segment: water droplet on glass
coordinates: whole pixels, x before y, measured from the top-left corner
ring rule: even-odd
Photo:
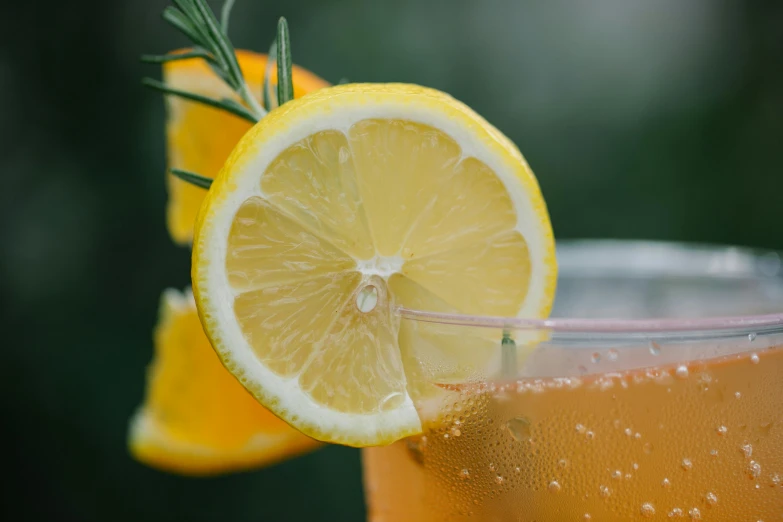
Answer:
[[[615,419],[613,422],[613,425],[615,429],[619,429],[621,425],[621,421],[619,419]]]
[[[639,465],[638,463],[634,463],[633,462],[632,467],[634,470],[638,470],[639,469]]]
[[[621,471],[620,470],[616,470],[612,472],[611,477],[616,480],[621,480],[623,475]]]
[[[515,466],[515,471],[516,473],[520,473],[521,472],[521,468],[517,466],[516,468]]]
[[[634,438],[637,440],[640,440],[641,438],[641,434],[638,432],[634,434]]]
[[[758,462],[754,461],[750,461],[748,468],[748,473],[750,477],[754,479],[759,477],[761,474],[761,466]]]
[[[726,426],[722,425],[718,427],[716,431],[717,431],[718,435],[722,435],[721,436],[726,435],[728,429]]]
[[[600,353],[596,352],[593,352],[591,356],[591,360],[593,363],[597,363],[600,362],[601,358]]]
[[[519,442],[530,441],[530,431],[531,424],[530,420],[525,417],[515,417],[506,422],[506,428],[514,439]]]
[[[615,349],[609,349],[607,353],[607,358],[611,361],[616,361],[618,358],[619,354],[617,350]]]
[[[556,481],[551,481],[548,486],[548,490],[552,493],[558,493],[561,489],[561,488],[560,484]]]
[[[581,424],[577,424],[575,427],[576,431],[580,434],[584,434],[586,430],[585,426]]]
[[[737,399],[740,399],[741,397],[741,392],[738,391],[734,393],[734,397]]]
[[[495,480],[496,484],[500,485],[504,482],[504,478],[502,476],[498,475],[496,475]]]
[[[714,493],[710,492],[709,492],[705,495],[705,499],[707,503],[711,506],[715,506],[718,502],[718,498],[717,497]]]
[[[592,520],[592,516],[588,513],[585,513],[583,517],[584,522],[585,521],[589,521]]]
[[[651,503],[647,502],[643,503],[640,509],[641,515],[646,518],[649,518],[655,515],[655,509],[654,507]]]
[[[714,449],[710,450],[710,455],[713,457],[717,457],[718,455],[718,451],[717,449]]]
[[[759,357],[756,353],[752,353],[750,357],[750,360],[752,364],[758,364],[759,362]]]
[[[744,454],[745,458],[750,458],[752,455],[753,449],[751,444],[747,443],[740,446],[740,451]]]
[[[653,445],[652,444],[648,442],[649,443],[645,443],[643,447],[643,451],[645,454],[649,454],[651,453],[653,449]]]
[[[491,471],[495,471],[496,469],[495,465],[493,465],[495,464],[490,462],[489,465],[490,472]]]
[[[689,371],[687,367],[683,365],[681,365],[677,367],[675,371],[675,375],[679,378],[683,379],[688,377],[689,375]]]
[[[662,487],[665,489],[670,489],[671,485],[671,483],[669,479],[668,478],[664,478],[662,481]]]
[[[451,435],[455,437],[457,437],[461,436],[461,431],[459,428],[453,427],[451,430]]]
[[[682,460],[681,465],[682,469],[686,471],[691,470],[692,468],[692,462],[690,459],[686,458]]]
[[[626,428],[624,431],[625,435],[630,437],[631,436],[634,434],[630,428]]]
[[[668,517],[671,518],[681,518],[684,514],[683,510],[680,508],[675,507],[668,513]]]
[[[652,355],[656,356],[660,354],[661,352],[661,348],[659,344],[654,341],[650,341],[648,346],[649,352]]]
[[[688,512],[689,515],[692,520],[700,520],[701,518],[701,513],[699,509],[694,507],[695,508],[691,508]]]
[[[611,491],[609,487],[602,485],[600,486],[599,487],[599,492],[601,497],[603,498],[607,498],[611,496]]]
[[[564,459],[560,459],[558,462],[558,465],[562,468],[566,468],[568,465],[568,460]]]
[[[409,454],[413,460],[419,464],[424,465],[424,451],[426,447],[426,437],[424,436],[418,439],[413,438],[409,439],[408,438],[406,443]]]
[[[773,473],[770,478],[772,485],[775,486],[780,485],[783,480],[783,479],[780,474],[776,473]]]
[[[748,340],[751,342],[755,341],[757,334],[755,333],[751,333],[749,334],[748,335]]]
[[[464,480],[466,480],[470,478],[470,473],[468,469],[462,469],[460,473],[460,477]]]
[[[589,440],[593,440],[595,435],[593,431],[587,431],[585,434],[586,439]]]

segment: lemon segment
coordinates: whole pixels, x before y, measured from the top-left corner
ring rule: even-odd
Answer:
[[[465,106],[444,94],[417,86],[356,84],[324,89],[276,109],[249,131],[232,153],[212,187],[199,214],[193,252],[193,281],[199,312],[207,334],[224,364],[260,402],[294,427],[316,439],[357,446],[384,444],[421,431],[421,421],[413,400],[431,392],[436,380],[426,361],[446,370],[440,377],[456,377],[466,372],[491,371],[494,339],[480,329],[459,335],[436,335],[431,328],[400,320],[395,307],[498,316],[543,317],[551,308],[556,274],[553,235],[537,182],[518,150],[499,132]]]
[[[241,137],[252,127],[251,123],[219,109],[173,96],[166,96],[167,113],[166,134],[168,163],[169,167],[187,170],[214,179]],[[236,94],[213,72],[203,59],[195,58],[165,62],[162,69],[164,83],[171,87],[218,99],[227,98],[240,101]],[[167,173],[169,198],[167,205],[167,222],[170,235],[176,243],[189,244],[192,240],[193,228],[199,207],[205,195],[205,191]],[[267,61],[267,55],[237,49],[236,53],[239,66],[252,93],[260,99],[264,72]],[[300,97],[307,93],[329,85],[326,81],[298,66],[293,67],[294,97]],[[276,84],[276,68],[273,68],[272,84]]]

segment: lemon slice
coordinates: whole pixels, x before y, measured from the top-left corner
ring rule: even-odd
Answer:
[[[449,339],[419,337],[411,327],[401,326],[395,306],[485,315],[541,317],[551,308],[556,275],[554,242],[548,215],[536,180],[517,148],[497,130],[459,101],[435,90],[403,84],[355,84],[323,89],[274,110],[242,138],[211,188],[198,217],[194,242],[192,278],[200,319],[222,362],[262,404],[300,431],[319,440],[356,446],[384,444],[421,431],[422,425],[413,400],[424,384],[416,363],[430,352],[449,353]]]
[[[211,178],[215,177],[239,139],[251,128],[252,124],[238,117],[215,108],[174,96],[166,96],[168,119],[166,125],[167,157],[170,167],[192,171]],[[237,95],[214,73],[203,59],[195,58],[166,62],[163,66],[163,81],[171,87],[219,99],[228,98],[239,101]],[[167,207],[167,224],[172,239],[181,244],[190,244],[197,212],[205,194],[203,189],[191,185],[168,173],[167,177],[169,196]],[[251,91],[260,99],[263,77],[267,62],[267,55],[237,49],[236,54],[239,65]],[[329,85],[326,81],[299,66],[293,66],[292,75],[295,87],[294,96],[300,97],[307,93]],[[272,68],[272,83],[276,84],[276,68]]]
[[[131,453],[141,462],[166,471],[189,475],[207,475],[254,468],[276,462],[319,446],[317,442],[293,429],[259,404],[220,363],[201,327],[191,293],[168,289],[161,298],[160,319],[155,330],[155,357],[149,369],[145,400],[131,421],[128,440]]]

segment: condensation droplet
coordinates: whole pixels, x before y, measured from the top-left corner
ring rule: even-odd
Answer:
[[[691,508],[688,512],[689,515],[692,520],[700,520],[701,518],[701,513],[699,509],[694,507],[695,508]]]
[[[503,484],[504,480],[504,479],[502,476],[498,475],[496,475],[495,480],[496,484],[500,485]]]
[[[679,518],[683,517],[684,513],[682,509],[680,508],[675,507],[668,513],[668,517],[671,518]]]
[[[516,473],[520,473],[521,471],[521,469],[518,465],[516,468],[515,466],[515,471]]]
[[[589,440],[593,440],[595,435],[593,431],[587,431],[585,434],[586,439]]]
[[[718,502],[718,498],[717,497],[714,493],[710,492],[709,492],[705,495],[705,499],[707,503],[711,506],[715,506]]]
[[[560,484],[556,481],[551,481],[548,486],[548,490],[552,493],[556,493],[560,492],[561,488]]]
[[[629,428],[626,428],[624,431],[625,435],[630,437],[631,436],[633,435],[633,431]]]
[[[750,458],[752,455],[753,449],[751,444],[747,443],[740,446],[740,451],[744,454],[745,458]]]
[[[466,480],[470,478],[470,473],[468,469],[462,469],[460,473],[460,477],[464,480]]]
[[[589,521],[592,520],[592,516],[588,513],[585,513],[583,517],[584,522],[585,521]]]
[[[710,455],[713,457],[717,457],[718,455],[718,451],[717,449],[714,449],[710,450]]]
[[[781,475],[777,473],[773,473],[770,477],[771,482],[773,486],[775,486],[780,485],[783,480],[783,478],[781,478]]]
[[[615,429],[619,429],[621,425],[621,421],[619,419],[615,419],[613,422],[613,425]]]
[[[748,466],[748,473],[750,477],[754,479],[759,477],[761,474],[761,466],[758,462],[751,460]]]
[[[758,364],[759,362],[759,357],[756,353],[752,353],[750,357],[750,360],[752,364]]]
[[[591,359],[592,363],[596,363],[600,362],[601,358],[600,353],[596,352],[594,352],[593,354],[592,352]]]
[[[686,471],[691,470],[692,468],[692,462],[690,459],[686,458],[682,460],[681,465],[682,469]]]
[[[757,334],[755,333],[749,333],[748,336],[748,340],[751,342],[755,341]]]
[[[728,429],[726,426],[722,425],[721,425],[716,430],[718,434],[722,436],[727,434]]]
[[[633,462],[632,467],[634,470],[638,470],[639,469],[639,465],[638,463],[634,463]]]
[[[616,470],[611,473],[611,477],[616,480],[621,480],[623,475],[621,471],[620,470]]]
[[[507,430],[515,440],[519,442],[530,441],[531,423],[529,419],[525,417],[514,417],[506,422],[505,426]]]
[[[648,502],[644,502],[646,503],[643,503],[640,509],[641,515],[646,518],[649,518],[655,515],[655,510],[654,506],[650,503]]]
[[[677,367],[675,371],[675,375],[679,378],[683,379],[688,377],[689,375],[689,371],[687,367],[683,365],[681,365]]]
[[[600,486],[599,487],[599,492],[601,497],[603,498],[607,498],[611,496],[611,491],[609,487],[602,485]]]
[[[634,434],[634,437],[636,440],[640,440],[642,436],[640,436],[642,435],[638,432]]]
[[[576,424],[575,428],[578,434],[584,434],[586,430],[585,426],[581,424]]]
[[[669,479],[668,478],[664,478],[662,481],[662,487],[665,489],[670,489],[671,485],[671,483]]]
[[[490,471],[495,471],[496,469],[495,464],[491,462],[490,461],[489,466]]]
[[[611,361],[615,361],[618,359],[619,353],[616,349],[609,349],[607,353],[607,358]]]
[[[626,473],[625,475],[625,479],[628,480],[630,480],[632,477],[631,473]]]
[[[561,468],[565,468],[568,467],[568,460],[564,459],[560,459],[558,462],[558,464]]]
[[[654,341],[650,341],[649,344],[649,353],[655,356],[659,355],[661,351],[661,348],[659,344]]]
[[[651,443],[647,442],[648,443],[645,443],[643,447],[643,451],[645,454],[649,454],[651,453],[653,449],[653,445]]]
[[[734,393],[734,397],[737,399],[740,399],[741,397],[741,392],[738,391]]]

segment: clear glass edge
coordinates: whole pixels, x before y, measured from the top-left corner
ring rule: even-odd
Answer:
[[[537,319],[514,317],[480,316],[444,313],[398,308],[397,313],[404,319],[448,325],[495,328],[530,331],[541,330],[569,336],[651,338],[659,339],[676,338],[709,338],[742,335],[759,335],[783,333],[783,304],[780,313],[697,318],[635,319],[603,319],[557,318]],[[707,277],[754,277],[776,279],[780,277],[780,254],[774,251],[708,244],[667,242],[661,241],[584,239],[560,241],[557,245],[558,250],[590,247],[634,249],[635,255],[645,252],[665,258],[678,255],[709,255],[714,259],[727,261],[716,269],[697,274]],[[771,261],[776,264],[775,270],[758,269]]]

